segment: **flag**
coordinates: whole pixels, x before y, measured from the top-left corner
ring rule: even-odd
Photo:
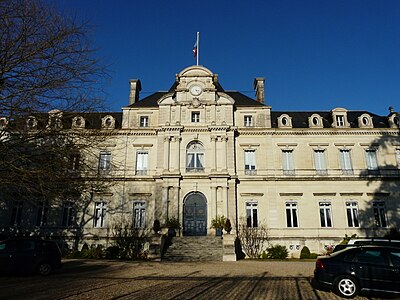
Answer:
[[[193,51],[194,57],[195,59],[197,57],[198,45],[198,41],[196,38],[196,41],[193,47]]]

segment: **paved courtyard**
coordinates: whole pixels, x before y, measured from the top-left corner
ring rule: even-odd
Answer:
[[[232,299],[341,299],[331,292],[314,289],[311,284],[314,262],[310,261],[267,262],[257,261],[181,263],[149,262],[127,262],[76,260],[66,260],[62,269],[49,277],[29,276],[0,276],[0,299],[94,299],[98,300],[111,299]],[[358,297],[355,299],[380,299],[369,297]]]

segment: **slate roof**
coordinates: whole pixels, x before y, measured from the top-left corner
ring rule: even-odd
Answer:
[[[332,128],[331,124],[333,123],[332,112],[328,111],[271,111],[271,116],[272,128],[278,128],[278,117],[285,114],[292,118],[292,128],[309,128],[308,122],[308,118],[314,114],[317,114],[322,117],[323,125],[324,128]],[[358,119],[361,115],[366,114],[370,115],[372,118],[374,128],[388,128],[389,126],[388,120],[387,116],[381,116],[371,113],[367,111],[347,111],[347,119],[350,124],[350,128],[359,128],[358,123]]]
[[[257,106],[265,106],[264,104],[260,103],[249,97],[239,92],[235,91],[225,91],[219,83],[220,82],[216,82],[216,88],[217,92],[223,92],[227,94],[235,100],[235,106],[239,107],[248,106],[252,107]],[[176,81],[167,92],[157,92],[152,94],[133,104],[129,105],[129,107],[136,108],[146,107],[149,108],[154,107],[158,107],[157,101],[161,98],[168,93],[173,93],[175,90],[178,84]]]

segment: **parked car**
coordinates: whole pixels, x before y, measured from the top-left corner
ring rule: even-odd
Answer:
[[[44,240],[36,238],[12,238],[0,242],[0,273],[37,273],[41,275],[49,275],[53,270],[61,267],[61,253],[57,244],[53,241]]]
[[[369,246],[364,246],[349,248],[333,253],[330,255],[317,258],[314,273],[314,279],[316,283],[330,288],[340,296],[346,298],[353,298],[361,291],[381,292],[394,293],[400,295],[400,248],[380,246]]]
[[[335,246],[333,252],[336,252],[341,250],[347,248],[366,245],[377,245],[382,246],[399,247],[400,249],[400,241],[398,240],[385,239],[377,238],[366,238],[364,239],[353,239],[348,242],[348,244],[339,244]]]

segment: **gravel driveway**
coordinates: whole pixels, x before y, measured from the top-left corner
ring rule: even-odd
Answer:
[[[210,262],[182,263],[150,262],[125,262],[82,260],[65,260],[63,268],[56,273],[47,277],[32,276],[18,277],[0,277],[0,299],[94,299],[98,300],[107,299],[204,299],[269,299],[273,300],[284,299],[342,299],[328,291],[317,290],[312,287],[311,282],[315,261],[266,261]],[[380,299],[372,298],[358,297],[355,299]]]

